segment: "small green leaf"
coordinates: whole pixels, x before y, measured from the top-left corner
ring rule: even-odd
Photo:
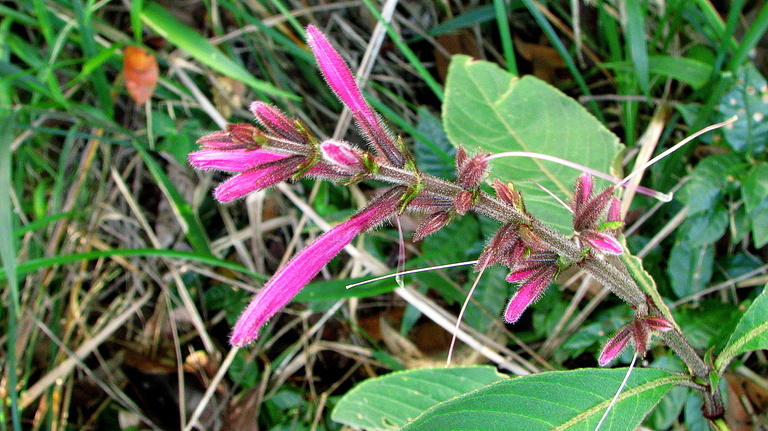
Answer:
[[[496,372],[495,368],[488,366],[474,367],[428,368],[391,373],[385,376],[366,380],[342,397],[332,412],[332,420],[354,427],[369,429],[394,429],[400,427],[437,403],[441,402],[489,384],[505,379],[503,375]]]
[[[686,242],[692,246],[700,246],[713,243],[722,237],[729,223],[729,214],[727,208],[721,204],[718,204],[707,211],[701,212],[688,216],[684,222],[679,228],[679,233],[683,235]]]
[[[719,110],[722,114],[724,119],[737,115],[738,120],[724,128],[723,132],[725,139],[736,152],[750,154],[758,153],[765,150],[768,139],[768,121],[765,120],[765,116],[768,111],[768,83],[753,64],[751,62],[737,71],[735,82],[720,100]]]
[[[612,369],[584,369],[541,373],[498,382],[438,404],[405,426],[402,431],[424,431],[481,430],[488,431],[516,429],[530,431],[559,430],[594,430],[619,387],[627,372],[626,368]],[[633,369],[626,386],[602,426],[601,431],[634,429],[667,392],[675,385],[686,378],[665,370],[655,369]]]
[[[420,138],[416,138],[414,146],[414,150],[419,170],[425,173],[446,179],[455,179],[456,174],[453,160],[456,150],[451,144],[446,135],[441,120],[430,112],[427,108],[420,107],[418,111],[418,122],[416,126],[417,130],[424,139]]]
[[[689,84],[695,89],[701,88],[707,83],[712,72],[712,68],[711,64],[684,57],[664,56],[649,56],[649,64],[651,72],[670,77],[679,81]]]
[[[482,149],[491,154],[512,151],[527,151],[547,154],[581,164],[603,172],[609,172],[613,161],[621,148],[618,138],[607,129],[575,101],[548,84],[530,75],[519,78],[488,62],[474,60],[466,56],[454,56],[449,67],[443,116],[444,126],[448,137],[455,146],[463,145],[471,152]],[[528,210],[546,223],[565,233],[573,232],[570,212],[538,186],[544,187],[563,200],[570,199],[579,171],[551,162],[521,157],[496,159],[490,162],[492,175],[506,182],[512,181],[523,194]]]
[[[727,366],[734,357],[747,351],[768,349],[768,319],[765,318],[768,316],[768,284],[746,311],[733,332],[726,346],[717,358],[715,362],[715,369],[722,374]]]
[[[347,298],[363,298],[388,293],[398,287],[394,277],[393,278],[367,283],[349,288],[346,286],[366,280],[364,278],[323,281],[312,283],[303,288],[294,299],[294,301],[306,301],[304,302],[336,300]]]
[[[678,298],[688,297],[702,291],[710,280],[713,272],[714,254],[714,248],[712,244],[694,246],[685,241],[678,240],[673,246],[670,255],[669,263],[667,269],[670,279],[673,291]]]
[[[743,163],[738,156],[731,154],[718,154],[706,158],[698,163],[691,174],[691,179],[676,196],[679,200],[687,205],[691,214],[709,210],[719,202],[724,194],[734,187],[731,177],[742,167]]]
[[[200,34],[180,21],[158,4],[153,2],[148,2],[141,13],[141,17],[144,22],[161,36],[188,53],[198,61],[225,75],[247,84],[254,90],[278,96],[299,100],[298,96],[275,87],[271,84],[257,79],[242,66],[228,57]]]
[[[761,163],[755,166],[743,181],[741,190],[747,212],[753,235],[753,243],[757,249],[768,243],[768,164]]]

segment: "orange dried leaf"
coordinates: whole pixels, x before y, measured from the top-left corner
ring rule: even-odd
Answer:
[[[141,48],[132,46],[127,46],[124,51],[123,70],[126,81],[126,88],[133,99],[138,104],[142,104],[148,100],[152,95],[157,84],[159,73],[158,65],[154,55]]]

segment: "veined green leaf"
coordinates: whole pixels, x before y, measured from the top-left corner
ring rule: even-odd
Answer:
[[[715,368],[721,375],[730,362],[735,356],[745,352],[755,350],[768,349],[768,319],[765,318],[768,316],[768,285],[766,285],[761,293],[746,311],[733,332],[726,346],[717,358],[715,362]]]
[[[491,153],[514,151],[530,151],[559,157],[607,173],[621,148],[618,138],[607,129],[575,101],[548,84],[530,75],[519,78],[488,62],[476,61],[466,56],[454,56],[449,69],[443,117],[446,133],[455,146],[462,145],[471,152],[482,150]],[[538,186],[544,187],[563,200],[569,199],[579,171],[551,162],[535,159],[516,157],[493,160],[491,164],[492,176],[505,181],[513,181],[524,196],[527,208],[543,221],[565,233],[571,232],[571,216],[569,211]]]
[[[541,373],[501,381],[438,404],[405,426],[402,431],[424,431],[481,430],[488,431],[516,429],[530,431],[594,430],[623,380],[628,369],[584,369]],[[634,429],[669,390],[686,378],[665,370],[649,369],[633,369],[627,384],[601,427],[601,431],[619,430],[624,431]]]
[[[505,377],[489,366],[477,366],[475,367],[428,368],[396,372],[377,378],[369,379],[357,386],[343,397],[333,410],[332,419],[350,426],[368,429],[397,429],[433,405],[478,388],[501,380]]]

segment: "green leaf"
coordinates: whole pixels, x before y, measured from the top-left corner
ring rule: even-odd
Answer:
[[[754,167],[743,181],[741,190],[745,205],[753,236],[753,241],[756,248],[759,248],[768,243],[768,164],[762,163]]]
[[[736,80],[729,90],[723,96],[720,101],[719,110],[722,114],[724,119],[737,115],[739,120],[723,129],[724,138],[736,152],[750,154],[761,152],[765,150],[768,139],[768,121],[765,121],[765,116],[768,111],[768,83],[752,63],[736,71]]]
[[[695,89],[699,89],[707,83],[712,72],[712,65],[692,59],[683,57],[663,56],[649,56],[649,66],[651,72],[669,77],[688,84]]]
[[[488,366],[477,366],[473,367],[429,368],[396,372],[380,377],[366,380],[342,397],[332,412],[332,420],[354,427],[369,429],[392,429],[400,427],[437,403],[441,402],[483,386],[502,380],[506,377],[496,372],[495,368]]]
[[[734,330],[727,344],[715,361],[715,369],[722,374],[727,366],[734,357],[745,352],[756,350],[768,349],[768,317],[768,285],[766,285],[761,293],[748,308]]]
[[[687,205],[691,214],[709,210],[721,201],[722,197],[733,187],[731,176],[742,168],[743,162],[739,157],[733,154],[718,154],[706,158],[698,163],[691,174],[691,180],[675,195],[679,200]]]
[[[420,107],[418,111],[418,122],[416,126],[418,132],[423,138],[418,137],[415,139],[414,150],[419,170],[425,173],[445,179],[455,179],[455,168],[453,162],[456,150],[451,144],[446,135],[441,120],[430,112],[427,108]]]
[[[393,278],[368,283],[348,288],[349,285],[365,280],[365,278],[333,280],[311,283],[303,288],[294,299],[294,301],[306,301],[304,302],[318,301],[337,300],[347,298],[363,298],[382,294],[390,292],[397,287],[394,276]]]
[[[158,4],[153,2],[148,2],[144,8],[141,15],[143,21],[158,34],[188,53],[198,61],[225,75],[247,84],[256,91],[293,99],[300,100],[298,96],[275,87],[271,84],[257,79],[242,66],[228,57],[200,34],[180,21]]]
[[[722,237],[729,223],[729,214],[727,208],[721,204],[717,204],[709,210],[688,216],[684,222],[679,228],[679,232],[684,235],[685,241],[692,246],[701,246],[707,244],[713,243]]]
[[[673,245],[670,255],[669,263],[667,270],[671,282],[672,288],[677,297],[680,298],[691,296],[703,290],[712,277],[714,258],[714,248],[712,244],[694,246],[685,241],[678,241]]]
[[[621,148],[618,139],[575,101],[548,84],[530,75],[520,78],[513,76],[492,63],[476,61],[466,56],[454,56],[449,67],[443,118],[447,136],[455,146],[463,145],[471,152],[482,150],[491,153],[511,151],[531,151],[555,156],[605,172],[609,172],[611,164]],[[541,184],[563,200],[572,197],[572,190],[579,171],[551,162],[527,158],[516,157],[492,160],[492,175],[504,181],[513,181],[525,197],[527,208],[536,216],[564,233],[572,232],[571,214],[535,183]]]
[[[436,405],[405,426],[402,431],[421,431],[482,430],[487,431],[516,429],[530,431],[557,430],[594,430],[619,387],[627,372],[626,368],[612,369],[584,369],[541,373],[498,382]],[[601,431],[634,429],[648,413],[671,388],[686,378],[661,369],[634,369],[625,387],[602,426]]]

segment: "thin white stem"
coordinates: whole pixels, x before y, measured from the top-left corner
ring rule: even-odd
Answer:
[[[443,269],[461,266],[472,265],[477,263],[477,259],[472,261],[468,261],[455,263],[436,266],[405,271],[389,274],[352,284],[346,286],[347,289],[366,284],[390,278],[434,270]]]
[[[735,122],[738,118],[736,115],[727,120],[704,128],[684,139],[677,144],[661,153],[633,171],[617,184],[618,188],[627,183],[630,179],[639,174],[660,160],[676,151],[684,145],[703,134]]]
[[[456,323],[452,337],[446,362],[446,367],[450,367],[457,338],[457,337],[463,316],[470,300],[485,270],[485,265],[479,272],[476,278],[463,303],[457,319]]]
[[[628,380],[633,370],[637,357],[637,353],[635,352],[634,356],[625,376],[618,389],[607,408],[597,425],[594,431],[599,431],[600,428],[611,410],[616,403]]]
[[[625,180],[613,176],[594,169],[590,167],[566,160],[558,157],[545,154],[530,152],[511,151],[493,154],[487,157],[487,160],[491,160],[506,157],[524,157],[533,158],[550,161],[556,163],[578,170],[586,172],[596,177],[601,178],[619,186],[625,186]],[[655,198],[662,201],[667,202],[671,200],[672,196],[641,186],[628,185],[625,187],[634,189],[638,192]]]

